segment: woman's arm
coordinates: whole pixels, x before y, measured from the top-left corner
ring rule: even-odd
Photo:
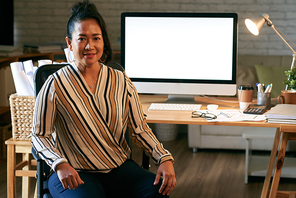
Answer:
[[[56,165],[66,161],[66,159],[62,157],[60,153],[56,148],[53,139],[54,128],[54,124],[56,116],[55,95],[55,88],[54,84],[55,82],[53,76],[50,76],[44,84],[38,95],[36,99],[34,112],[33,119],[33,130],[31,135],[32,141],[32,145],[39,155],[41,159],[45,160],[48,165],[54,170]]]
[[[148,125],[146,121],[146,117],[143,111],[139,98],[138,94],[134,86],[128,77],[126,77],[126,80],[128,92],[128,96],[129,110],[129,123],[132,133],[131,135],[134,142],[139,146],[143,148],[150,153],[154,162],[159,165],[164,162],[169,160],[174,162],[174,160],[170,152],[163,147],[163,146],[157,139]]]

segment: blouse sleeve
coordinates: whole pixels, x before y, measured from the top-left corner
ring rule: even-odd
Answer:
[[[174,161],[174,160],[170,152],[163,147],[163,146],[157,139],[148,125],[146,121],[146,116],[143,111],[139,98],[138,94],[134,86],[128,77],[126,76],[127,87],[128,91],[129,109],[129,116],[131,133],[132,140],[140,147],[144,149],[146,152],[150,153],[152,158],[155,163],[159,165],[165,161],[170,160]]]
[[[45,160],[48,165],[54,170],[57,165],[63,162],[68,162],[60,153],[56,147],[54,141],[54,125],[56,114],[56,108],[55,101],[56,99],[54,83],[54,79],[51,75],[44,84],[39,93],[36,99],[34,112],[33,119],[33,127],[31,136],[33,148],[36,150],[41,159]]]

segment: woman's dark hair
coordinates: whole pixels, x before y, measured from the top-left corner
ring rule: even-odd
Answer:
[[[88,19],[95,19],[100,27],[102,31],[102,33],[104,44],[104,49],[103,54],[100,60],[102,63],[106,64],[111,61],[112,57],[112,51],[110,41],[108,36],[107,31],[106,25],[102,17],[99,13],[95,5],[86,0],[85,2],[75,4],[71,9],[72,16],[70,18],[67,25],[67,36],[71,41],[72,39],[72,34],[75,28],[75,23],[78,22]]]

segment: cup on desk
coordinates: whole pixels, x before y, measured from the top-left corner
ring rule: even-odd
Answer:
[[[245,109],[249,106],[248,105],[252,103],[254,88],[250,85],[240,85],[238,88],[238,100],[240,105],[240,109]]]
[[[262,105],[267,106],[267,109],[270,109],[271,105],[271,93],[267,93],[257,92],[257,105]]]
[[[281,96],[280,94],[277,98],[278,103],[285,104],[296,104],[296,91],[286,90],[282,90],[281,92]]]

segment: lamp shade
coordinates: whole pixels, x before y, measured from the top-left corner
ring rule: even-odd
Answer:
[[[247,28],[252,34],[257,36],[257,34],[258,36],[260,31],[267,19],[269,19],[269,15],[265,13],[266,14],[262,14],[260,17],[248,19],[245,20],[245,24]]]

